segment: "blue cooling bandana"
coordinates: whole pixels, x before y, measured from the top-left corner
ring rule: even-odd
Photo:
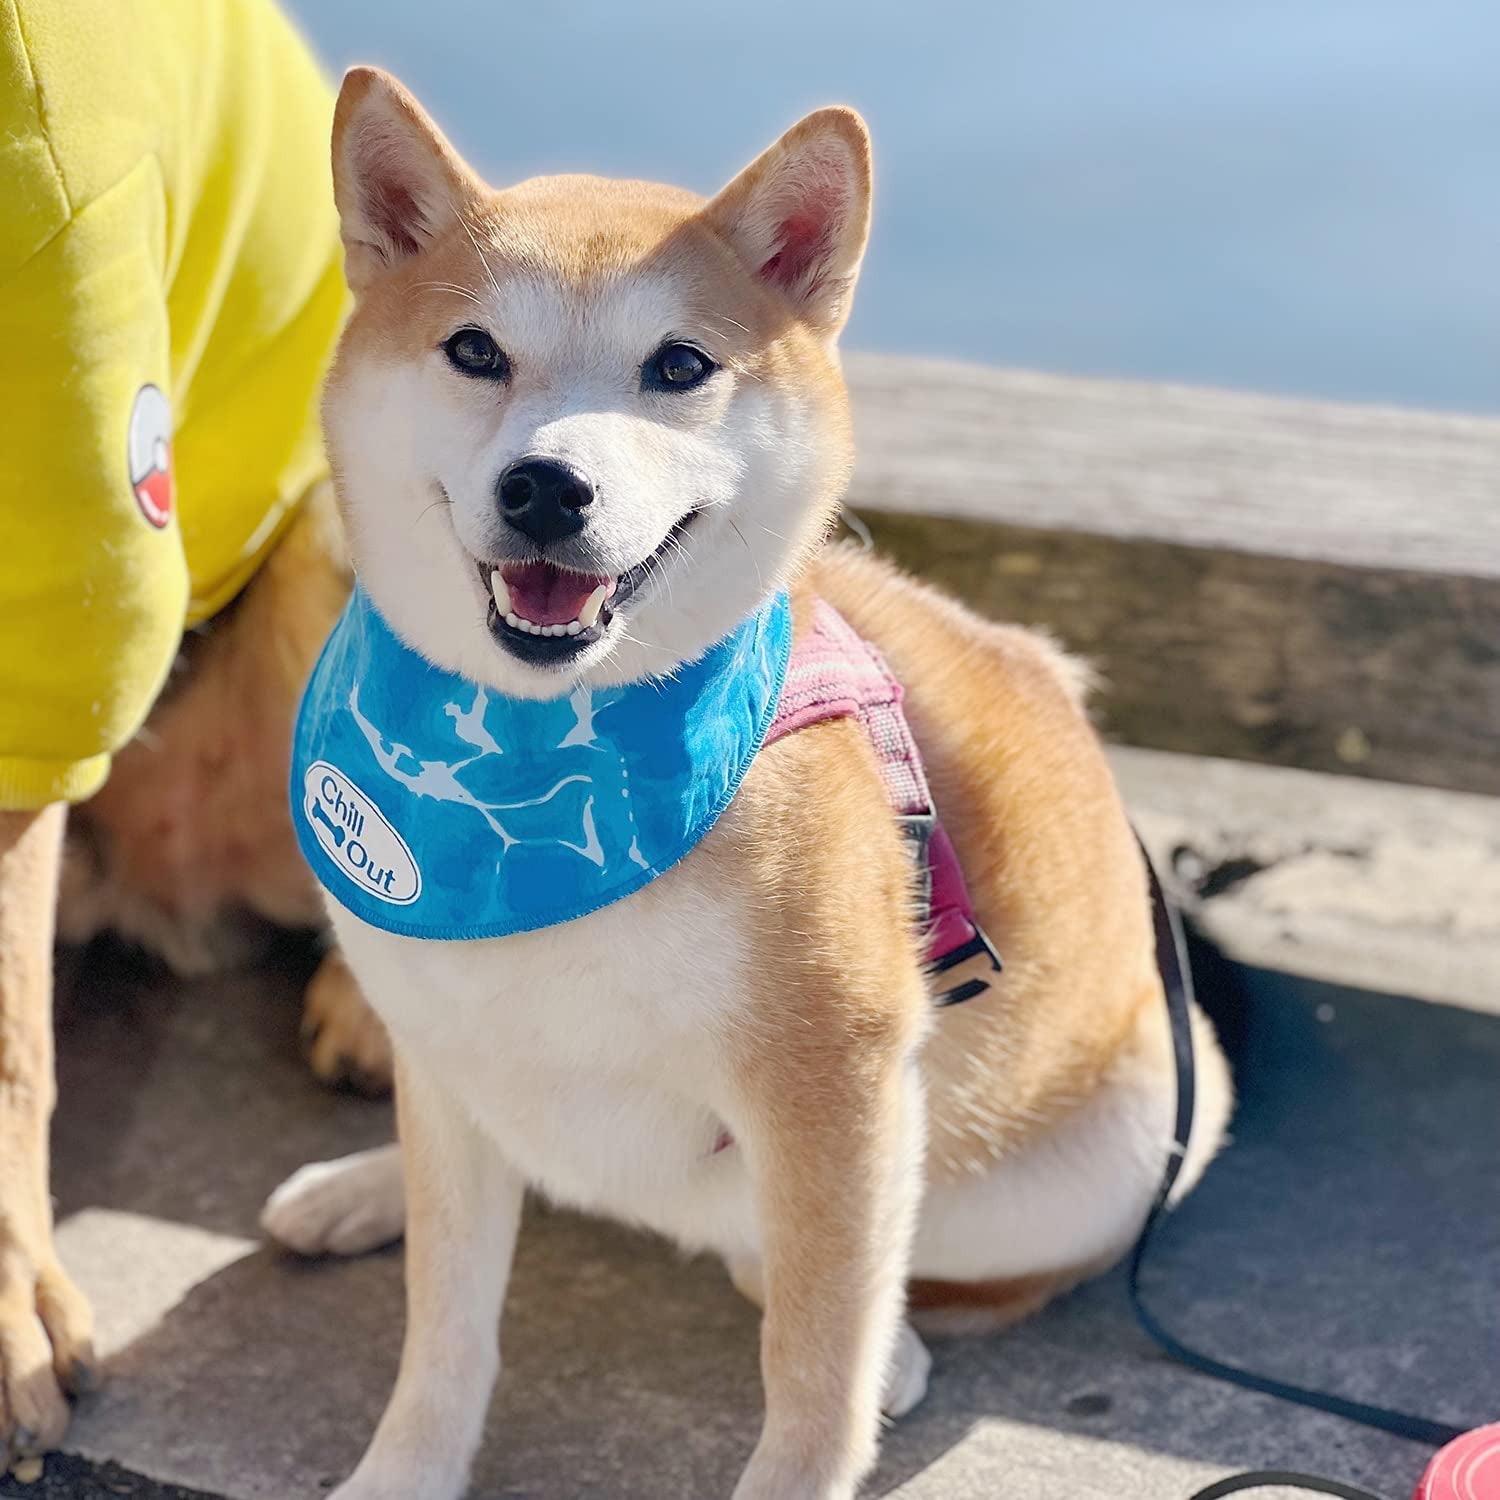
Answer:
[[[398,639],[358,586],[315,668],[301,705],[293,745],[291,792],[298,841],[317,878],[343,906],[374,927],[431,939],[477,939],[528,931],[571,920],[631,894],[680,860],[708,831],[735,793],[771,723],[788,661],[792,634],[788,599],[779,594],[704,657],[667,678],[607,689],[574,688],[570,696],[542,702],[508,698],[433,666]]]

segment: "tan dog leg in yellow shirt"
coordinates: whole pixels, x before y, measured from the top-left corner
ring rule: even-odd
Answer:
[[[51,1000],[52,934],[65,811],[57,804],[39,812],[0,812],[0,1435],[8,1459],[56,1446],[66,1428],[68,1409],[63,1392],[87,1385],[92,1373],[92,1317],[87,1303],[61,1268],[53,1248],[48,1139],[54,1093]]]
[[[341,543],[325,493],[314,495],[237,605],[191,644],[186,671],[175,675],[143,734],[117,754],[106,788],[70,814],[59,804],[37,812],[0,812],[0,1464],[56,1447],[68,1422],[68,1396],[93,1377],[90,1308],[59,1265],[53,1242],[47,1137],[53,1103],[52,952],[54,929],[76,940],[108,927],[146,945],[182,968],[202,970],[227,954],[219,919],[244,909],[286,926],[322,926],[323,912],[292,835],[285,788],[292,716],[312,660],[346,595],[348,579]],[[389,1084],[390,1054],[383,1029],[366,1007],[339,952],[331,951],[308,988],[303,1018],[314,1069],[322,1078],[382,1088]],[[211,820],[192,816],[210,779],[219,816]]]

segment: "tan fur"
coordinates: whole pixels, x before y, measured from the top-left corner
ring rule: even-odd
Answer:
[[[958,1282],[913,1278],[907,1285],[907,1305],[912,1324],[923,1333],[950,1336],[998,1333],[1033,1316],[1055,1299],[1108,1268],[1108,1263],[1096,1263],[1082,1267],[1027,1276],[971,1282]]]
[[[6,1441],[16,1456],[47,1451],[60,1441],[69,1416],[65,1394],[89,1384],[92,1368],[92,1318],[87,1304],[59,1264],[52,1242],[48,1134],[54,1098],[51,981],[53,919],[64,817],[61,807],[37,813],[0,813],[0,1453]]]
[[[390,1089],[394,1069],[390,1042],[383,1026],[368,1006],[341,951],[335,946],[329,951],[306,989],[303,1005],[302,1034],[309,1064],[315,1076],[328,1083],[346,1084],[359,1092],[378,1097]]]
[[[869,745],[853,720],[817,725],[777,743],[758,756],[735,802],[702,851],[745,891],[743,905],[760,928],[751,943],[763,959],[736,1041],[737,1086],[753,1124],[748,1136],[764,1229],[762,1278],[770,1290],[761,1337],[767,1405],[764,1446],[793,1494],[792,1474],[862,1472],[871,1460],[880,1388],[853,1383],[856,1373],[870,1368],[866,1311],[901,1268],[869,1247],[908,1233],[917,1205],[898,1192],[921,1104],[906,1088],[930,1018],[909,909],[909,869]]]

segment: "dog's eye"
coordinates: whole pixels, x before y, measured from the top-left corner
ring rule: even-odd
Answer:
[[[717,367],[702,351],[687,343],[676,342],[666,344],[648,359],[642,369],[642,384],[646,389],[680,391],[696,387],[709,377]]]
[[[510,376],[509,360],[490,335],[479,328],[464,328],[451,335],[442,347],[450,363],[463,374],[504,380]]]

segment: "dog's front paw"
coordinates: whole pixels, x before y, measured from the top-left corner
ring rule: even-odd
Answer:
[[[331,1086],[349,1087],[366,1094],[381,1096],[391,1089],[393,1066],[391,1047],[384,1026],[366,1002],[356,980],[338,948],[328,951],[305,992],[301,1035],[313,1074]]]
[[[903,1320],[885,1377],[881,1401],[882,1412],[889,1418],[900,1418],[912,1410],[926,1394],[931,1363],[931,1357],[925,1345],[910,1324]]]
[[[70,1418],[68,1396],[91,1388],[95,1378],[92,1313],[89,1304],[57,1262],[51,1250],[28,1252],[23,1246],[0,1235],[0,1474],[6,1463],[47,1452],[60,1444]]]
[[[328,1496],[326,1500],[458,1500],[468,1489],[467,1465],[456,1465],[451,1454],[424,1451],[425,1445],[400,1445],[400,1451],[391,1452],[391,1445],[381,1445],[377,1444],[364,1458],[351,1476]]]
[[[310,1164],[301,1168],[275,1190],[262,1211],[261,1226],[272,1239],[305,1256],[354,1256],[393,1242],[404,1234],[405,1202],[398,1147],[391,1145],[328,1162]]]
[[[854,1500],[857,1486],[854,1481],[837,1479],[806,1472],[799,1466],[779,1463],[773,1459],[762,1459],[758,1453],[743,1475],[733,1494],[732,1500]]]

